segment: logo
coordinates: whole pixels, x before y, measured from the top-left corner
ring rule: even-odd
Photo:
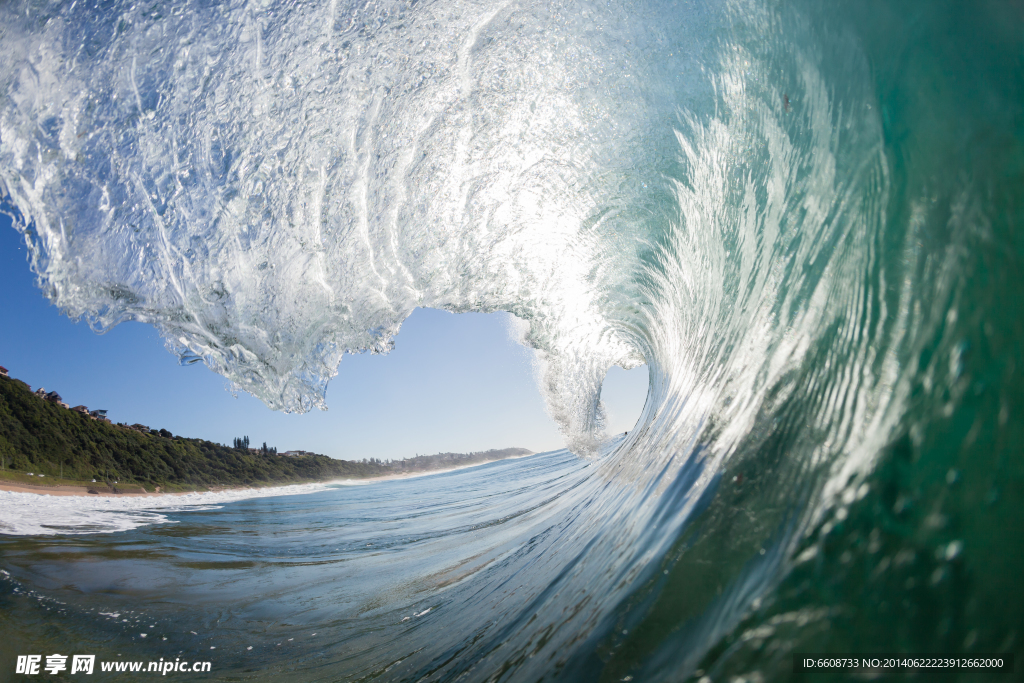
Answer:
[[[43,665],[43,655],[18,655],[16,663],[16,674],[37,675],[41,673],[41,669],[52,676],[68,670],[68,656],[56,653],[45,657],[45,665]],[[92,674],[95,666],[95,655],[72,655],[70,674],[82,673]]]

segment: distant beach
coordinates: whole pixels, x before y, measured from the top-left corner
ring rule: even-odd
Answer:
[[[182,495],[178,493],[168,493],[146,492],[135,490],[141,487],[133,487],[123,492],[110,491],[104,486],[102,491],[98,490],[94,493],[90,493],[89,488],[84,486],[70,485],[31,485],[0,480],[0,491],[59,496],[64,496],[139,497],[149,497],[169,495]]]
[[[113,488],[98,483],[94,486],[55,483],[37,484],[0,480],[0,492],[26,493],[38,495],[107,498],[145,498],[178,497],[186,495],[201,495],[209,493],[252,491],[262,493],[277,490],[283,491],[282,495],[290,495],[287,491],[295,487],[317,485],[321,487],[329,487],[333,485],[357,485],[430,476],[468,469],[500,461],[496,460],[465,465],[441,470],[416,471],[390,474],[381,476],[356,479],[349,478],[326,481],[256,487],[249,486],[227,487],[213,487],[204,491],[151,492],[138,485]],[[501,460],[513,460],[532,456],[537,453],[526,454],[506,457]]]
[[[170,520],[160,512],[205,509],[240,500],[280,496],[301,495],[320,492],[339,486],[360,486],[390,481],[419,478],[470,469],[501,460],[461,466],[446,470],[400,473],[365,479],[341,479],[329,481],[259,487],[226,487],[194,492],[141,492],[135,486],[116,493],[104,486],[94,487],[52,484],[33,485],[0,480],[0,504],[6,513],[0,523],[0,535],[39,535],[124,532],[142,525],[166,523]],[[517,460],[535,454],[508,457],[504,460]],[[98,493],[88,493],[91,487]]]

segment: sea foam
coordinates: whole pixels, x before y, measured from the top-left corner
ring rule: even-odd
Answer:
[[[318,483],[255,489],[240,489],[223,491],[152,496],[58,496],[44,494],[0,491],[0,506],[4,511],[0,524],[0,534],[13,535],[44,535],[114,533],[154,524],[175,523],[168,515],[172,513],[215,509],[226,503],[246,499],[305,494],[326,490],[329,485]]]

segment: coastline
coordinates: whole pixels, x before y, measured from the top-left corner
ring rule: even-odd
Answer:
[[[95,487],[96,493],[89,493],[89,487],[74,485],[49,484],[41,485],[22,483],[16,483],[0,480],[0,491],[23,493],[30,493],[40,495],[65,496],[126,497],[142,497],[173,496],[182,495],[182,492],[144,492],[133,489],[142,487],[131,487],[131,489],[120,492],[111,491],[107,486]]]
[[[83,486],[75,484],[41,484],[5,481],[0,478],[0,492],[8,492],[16,494],[34,494],[38,496],[71,496],[91,498],[160,498],[244,492],[267,492],[276,488],[288,488],[294,486],[306,486],[317,484],[324,486],[335,484],[357,485],[412,478],[459,471],[505,461],[536,456],[536,452],[520,456],[511,456],[507,458],[440,470],[428,470],[424,472],[397,472],[377,477],[368,477],[364,479],[332,479],[321,481],[303,481],[262,486],[218,486],[204,490],[185,490],[185,492],[148,492],[137,484],[130,486],[120,492],[102,484],[94,486]],[[89,493],[91,488],[97,493]]]
[[[325,485],[345,483],[351,485],[366,483],[372,483],[415,478],[460,471],[494,463],[520,459],[537,455],[537,451],[531,453],[506,457],[500,459],[481,462],[444,469],[391,474],[363,479],[344,479],[324,481]]]
[[[37,536],[98,534],[120,532],[154,524],[176,523],[168,514],[174,512],[216,509],[225,504],[242,500],[310,494],[346,486],[361,486],[395,480],[434,475],[475,467],[489,463],[477,463],[472,465],[437,471],[399,473],[364,479],[342,479],[259,487],[218,488],[202,492],[132,492],[114,493],[108,490],[104,493],[89,494],[86,486],[37,485],[0,480],[0,507],[5,513],[0,520],[0,536]]]
[[[266,492],[300,486],[306,487],[316,485],[327,487],[334,485],[361,485],[441,474],[473,468],[492,463],[529,457],[537,453],[530,453],[484,462],[444,469],[417,472],[397,473],[361,479],[340,479],[317,481],[285,483],[266,486],[216,487],[203,491],[147,492],[138,485],[127,487],[122,491],[115,491],[104,485],[91,486],[52,484],[33,484],[0,480],[0,492],[23,493],[45,496],[77,497],[122,499],[127,498],[175,498],[183,496],[230,493],[249,491],[257,492],[264,496]],[[97,491],[90,494],[90,489]]]

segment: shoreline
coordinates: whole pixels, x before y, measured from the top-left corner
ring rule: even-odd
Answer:
[[[448,469],[403,473],[397,473],[363,479],[342,479],[319,482],[326,485],[342,483],[359,484],[364,483],[372,483],[405,479],[415,478],[459,471],[490,464],[529,457],[540,454],[537,452],[527,454],[512,456],[495,460],[459,466]]]
[[[388,481],[436,475],[486,464],[478,464],[438,471],[399,473],[364,479],[339,479],[302,483],[291,483],[257,488],[247,487],[213,489],[202,492],[197,491],[149,493],[133,492],[115,493],[103,486],[105,493],[89,494],[83,485],[40,485],[0,480],[0,507],[5,511],[0,520],[0,537],[21,536],[87,535],[123,532],[155,524],[172,524],[180,521],[171,517],[172,513],[216,509],[226,504],[246,500],[287,497],[322,492],[335,489],[384,483]]]
[[[257,491],[261,492],[298,486],[306,486],[318,484],[325,487],[338,484],[359,485],[407,479],[459,471],[492,463],[529,457],[537,453],[524,454],[505,458],[447,469],[418,472],[397,473],[362,479],[338,479],[318,481],[284,483],[262,486],[215,487],[204,491],[152,492],[139,492],[140,485],[134,485],[123,492],[113,492],[105,485],[93,487],[77,485],[14,483],[0,479],[0,491],[16,493],[26,493],[47,496],[105,498],[162,498],[244,491]],[[89,493],[91,487],[97,493]]]
[[[169,495],[181,495],[188,492],[144,492],[138,491],[142,486],[133,486],[123,492],[111,491],[105,484],[94,487],[78,485],[46,484],[41,485],[19,482],[0,480],[0,491],[4,491],[20,493],[32,493],[40,495],[69,496],[124,497],[151,497]],[[89,488],[96,489],[97,493],[89,493]]]

